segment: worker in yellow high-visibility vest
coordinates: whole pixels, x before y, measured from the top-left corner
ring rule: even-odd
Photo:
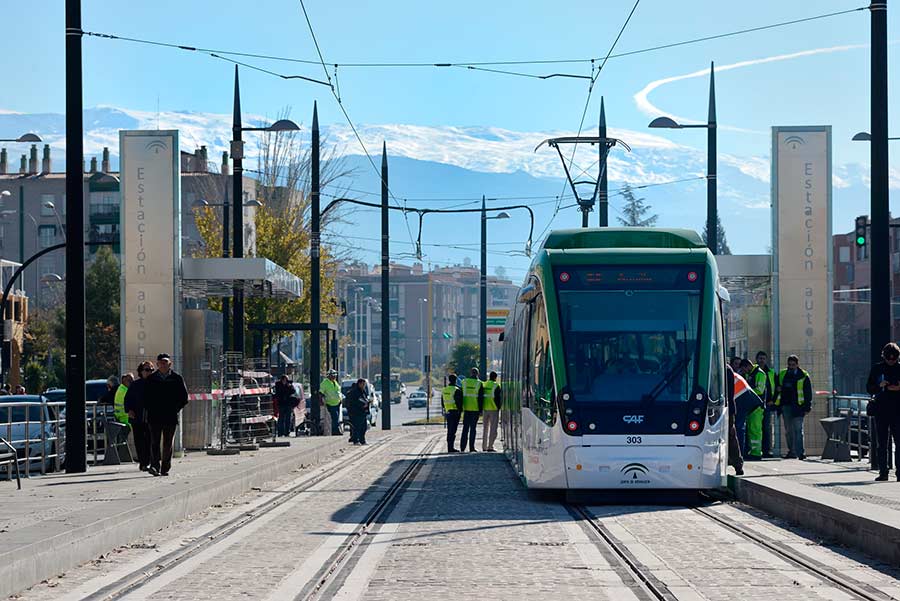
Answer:
[[[495,371],[491,371],[489,375],[489,380],[483,382],[483,406],[482,420],[483,424],[482,441],[482,450],[486,452],[495,452],[493,446],[497,436],[497,430],[499,418],[499,410],[501,405],[500,396],[500,384],[498,380],[498,375]]]
[[[442,405],[446,421],[447,429],[447,453],[456,453],[460,451],[455,448],[455,439],[460,419],[463,400],[462,390],[457,385],[457,378],[456,374],[448,374],[448,385],[443,387],[442,392]]]
[[[341,387],[337,380],[338,375],[336,370],[332,369],[327,373],[327,378],[322,380],[319,388],[329,415],[331,424],[331,435],[341,435],[341,408],[342,398]]]
[[[461,451],[465,452],[467,447],[469,452],[475,452],[476,428],[479,416],[483,408],[484,391],[483,383],[479,378],[479,370],[473,367],[468,378],[464,379],[462,383],[463,401],[463,426],[461,440]]]

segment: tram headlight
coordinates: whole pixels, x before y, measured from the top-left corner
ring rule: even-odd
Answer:
[[[574,432],[578,429],[578,425],[576,421],[572,420],[571,420],[567,422],[566,427],[570,432]]]

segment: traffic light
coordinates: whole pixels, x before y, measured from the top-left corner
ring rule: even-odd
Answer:
[[[867,243],[867,216],[858,216],[855,221],[855,242],[858,247],[864,247]]]
[[[451,334],[448,332],[444,332],[442,335],[443,338],[448,340],[453,338],[452,334]]]

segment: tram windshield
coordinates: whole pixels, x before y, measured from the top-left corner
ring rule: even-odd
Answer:
[[[667,402],[686,401],[692,389],[698,350],[698,332],[701,306],[702,276],[699,267],[679,266],[627,267],[621,268],[569,268],[557,270],[556,278],[568,382],[578,402]]]

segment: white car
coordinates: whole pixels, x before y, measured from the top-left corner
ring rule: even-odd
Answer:
[[[419,390],[413,392],[408,395],[408,409],[417,408],[425,408],[427,405],[427,397],[426,392]]]

